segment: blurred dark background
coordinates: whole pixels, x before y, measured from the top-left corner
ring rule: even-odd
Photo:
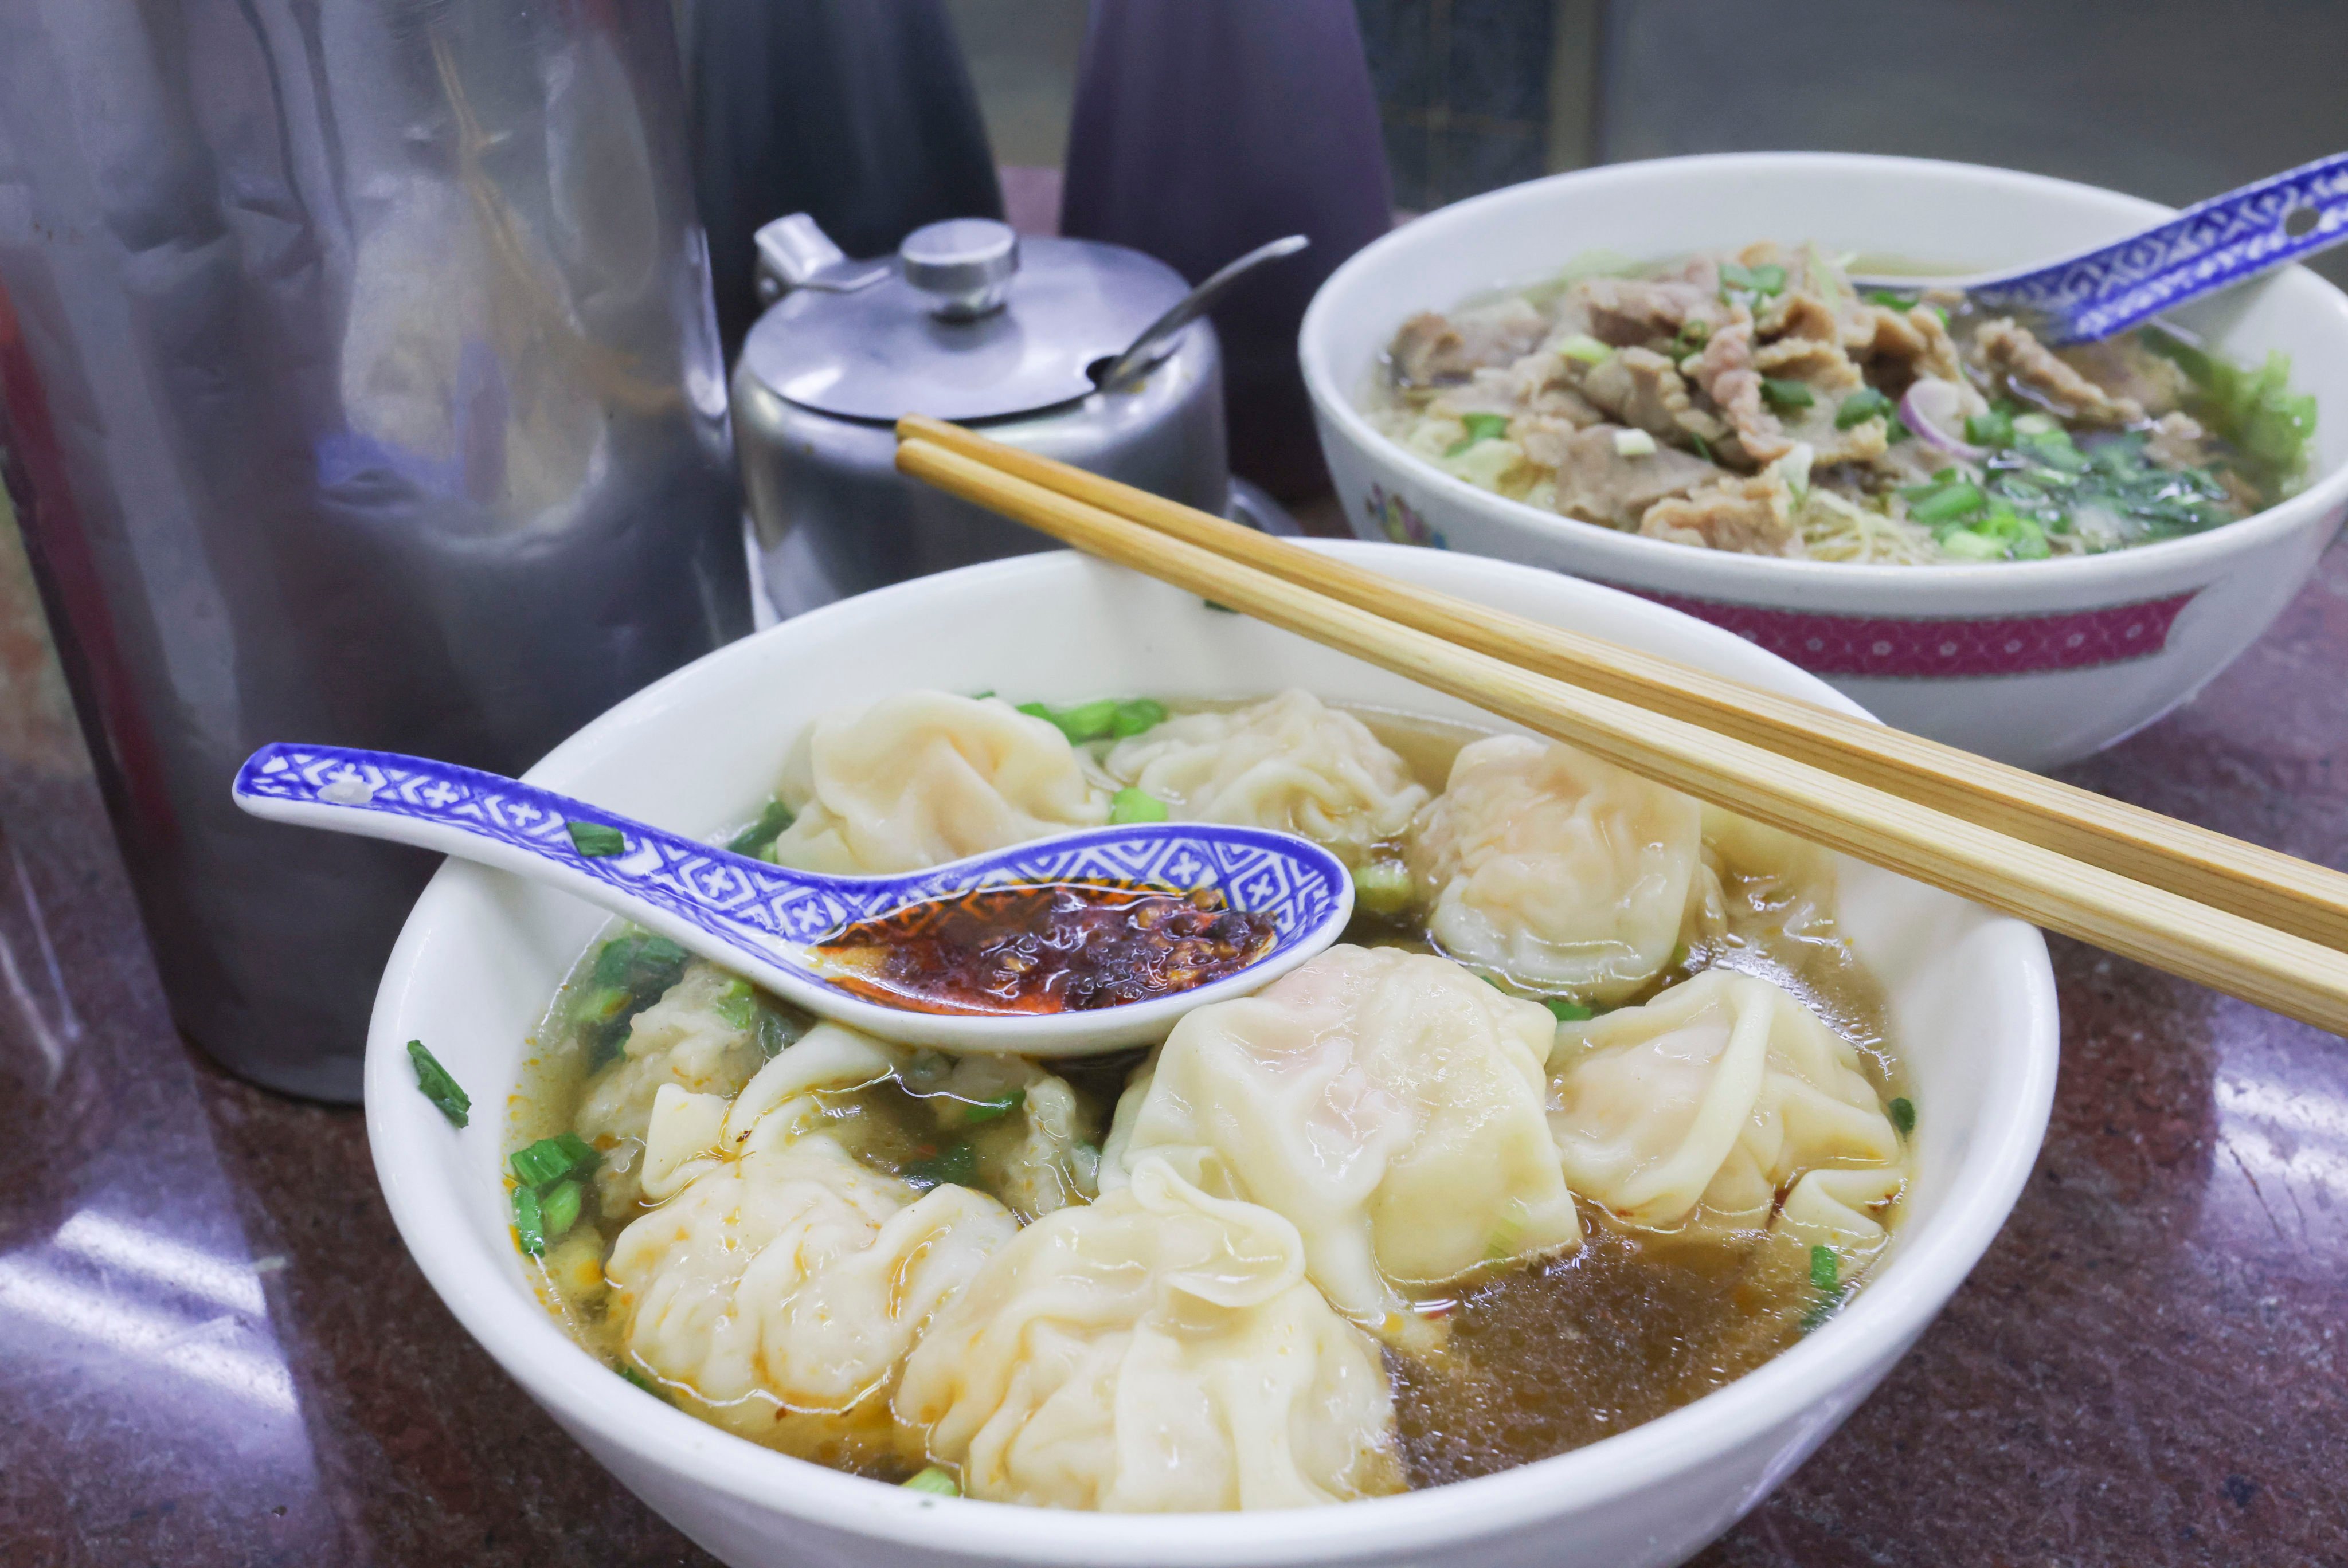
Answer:
[[[1872,151],[1993,163],[2086,181],[2180,205],[2337,149],[2348,140],[2348,115],[2333,71],[2348,52],[2348,5],[2334,0],[1783,0],[1763,6],[1732,0],[1355,0],[1382,114],[1397,209],[1415,213],[1512,182],[1590,164],[1719,150],[1794,148]],[[1086,0],[948,0],[971,62],[998,162],[1044,172],[1060,162]],[[1039,226],[1051,210],[1049,180],[1022,174],[1005,182],[1014,218]],[[2317,269],[2348,282],[2348,261],[2336,251]]]

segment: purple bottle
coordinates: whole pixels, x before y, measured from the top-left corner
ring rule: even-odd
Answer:
[[[1066,235],[1125,244],[1161,259],[1195,283],[1246,250],[1291,232],[1310,236],[1311,249],[1248,277],[1212,313],[1224,354],[1231,468],[1284,499],[1307,498],[1328,488],[1295,347],[1301,318],[1317,286],[1344,260],[1391,226],[1391,192],[1376,107],[1353,0],[1092,0],[1069,135],[1061,230]]]

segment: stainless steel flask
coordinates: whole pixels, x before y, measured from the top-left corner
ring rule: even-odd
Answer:
[[[514,773],[611,702],[747,628],[746,559],[705,251],[693,210],[674,26],[667,0],[521,6],[500,0],[159,0],[0,8],[0,436],[10,488],[174,1012],[183,1030],[234,1072],[303,1095],[354,1100],[372,997],[396,930],[434,861],[421,854],[259,824],[230,804],[236,764],[263,742],[304,739],[412,751]]]

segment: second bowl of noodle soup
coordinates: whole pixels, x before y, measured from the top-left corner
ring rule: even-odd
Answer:
[[[718,653],[617,709],[546,760],[533,780],[785,862],[861,869],[1141,810],[1228,819],[1276,809],[1353,867],[1364,912],[1344,944],[1254,997],[1194,1011],[1155,1052],[1081,1063],[937,1058],[821,1023],[550,893],[451,865],[421,901],[387,976],[370,1050],[370,1134],[401,1233],[459,1320],[617,1476],[726,1560],[1152,1562],[1678,1561],[1728,1524],[1838,1423],[1956,1287],[2017,1194],[2045,1122],[2054,1032],[2044,946],[2027,927],[1618,776],[1407,682],[1117,569],[1056,554],[973,569],[850,600]],[[1355,559],[1438,588],[1826,701],[1817,684],[1725,635],[1620,595],[1498,563],[1354,545]],[[422,1039],[475,1098],[472,1123],[456,1131],[416,1092],[407,1040]],[[935,768],[985,774],[992,816]]]
[[[2348,297],[2297,267],[2176,312],[2177,336],[2152,331],[2056,361],[2022,323],[1946,297],[1849,288],[1843,269],[1883,271],[1887,260],[1943,275],[2054,260],[2157,221],[2168,210],[2116,192],[1993,168],[1856,155],[1771,152],[1665,159],[1557,175],[1440,209],[1381,238],[1332,274],[1306,315],[1300,349],[1336,493],[1357,536],[1521,560],[1644,594],[1735,632],[1823,678],[1891,723],[2024,766],[2054,766],[2111,743],[2190,697],[2279,615],[2348,512]],[[1521,343],[1563,355],[1564,374],[1518,388],[1495,356]],[[1940,391],[1937,446],[1907,427],[1912,389]]]

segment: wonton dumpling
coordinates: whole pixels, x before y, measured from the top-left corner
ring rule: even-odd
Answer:
[[[1572,1189],[1639,1228],[1674,1230],[1702,1213],[1706,1223],[1756,1229],[1766,1222],[1778,1190],[1800,1177],[1787,1205],[1787,1217],[1857,1231],[1851,1221],[1871,1222],[1836,1194],[1875,1203],[1897,1189],[1900,1143],[1852,1047],[1780,987],[1756,977],[1712,968],[1641,1007],[1622,1009],[1559,1030],[1551,1122]]]
[[[1520,736],[1494,736],[1472,743],[1457,753],[1445,791],[1421,813],[1413,831],[1408,864],[1431,936],[1446,952],[1466,963],[1492,968],[1529,988],[1607,1002],[1628,995],[1665,968],[1679,940],[1699,865],[1701,817],[1698,803],[1570,747]]]
[[[590,1084],[575,1120],[576,1132],[604,1152],[594,1180],[604,1214],[617,1216],[634,1207],[639,1200],[643,1147],[658,1091],[666,1085],[694,1094],[729,1097],[749,1081],[764,1061],[751,1028],[731,1021],[718,1005],[735,986],[733,978],[714,966],[695,960],[658,1000],[633,1018],[620,1058]]]
[[[1406,1287],[1440,1285],[1496,1264],[1553,1254],[1580,1240],[1579,1220],[1544,1112],[1555,1020],[1542,1006],[1506,995],[1445,958],[1339,945],[1251,997],[1209,1005],[1186,1015],[1121,1100],[1103,1160],[1102,1187],[1117,1187],[1140,1162],[1161,1159],[1204,1191],[1274,1208],[1302,1233],[1312,1277],[1338,1309],[1365,1324],[1407,1331]]]
[[[900,1078],[909,1092],[925,1097],[943,1133],[970,1137],[989,1180],[985,1183],[1025,1221],[1091,1198],[1097,1193],[1097,1132],[1069,1084],[1024,1057],[973,1054],[956,1058],[924,1050],[911,1053]],[[1009,1096],[1017,1098],[1016,1111],[1009,1117],[993,1110]]]
[[[730,1106],[664,1085],[647,1141],[653,1151],[671,1157],[698,1138],[704,1145],[689,1161],[668,1158],[664,1170],[685,1175],[675,1196],[621,1232],[605,1267],[628,1352],[649,1370],[712,1408],[715,1418],[751,1436],[772,1437],[778,1410],[839,1416],[889,1390],[923,1324],[1018,1227],[997,1201],[969,1188],[942,1184],[922,1195],[911,1184],[864,1165],[819,1124],[831,1125],[814,1092],[853,1088],[891,1070],[894,1049],[829,1024],[778,1054]]]
[[[1095,1134],[1073,1090],[1064,1080],[1039,1071],[1025,1087],[1017,1140],[1001,1157],[995,1187],[1011,1210],[1029,1221],[1066,1206],[1089,1201],[1097,1194],[1098,1153]]]
[[[886,697],[860,712],[829,713],[817,720],[792,755],[780,794],[797,815],[772,850],[777,863],[803,869],[839,874],[880,874],[911,870],[1107,821],[1107,798],[1090,786],[1066,736],[1054,725],[994,699],[979,700],[932,691],[914,691]]]
[[[1399,837],[1426,796],[1400,759],[1353,715],[1327,706],[1309,692],[1292,690],[1240,710],[1186,714],[1167,721],[1109,749],[1101,766],[1117,784],[1139,788],[1166,804],[1172,819],[1252,825],[1294,832],[1325,846],[1352,866],[1365,863],[1376,842]]]
[[[924,1433],[931,1456],[960,1466],[964,1493],[993,1501],[1106,1511],[1181,1512],[1308,1505],[1400,1490],[1391,1392],[1376,1343],[1335,1314],[1303,1276],[1303,1247],[1292,1225],[1262,1206],[1211,1198],[1151,1160],[1121,1190],[1038,1220],[994,1253],[932,1324],[910,1358],[895,1400],[899,1419]]]
[[[1806,1248],[1823,1244],[1848,1252],[1869,1252],[1887,1239],[1888,1233],[1873,1209],[1898,1196],[1904,1185],[1906,1172],[1902,1163],[1871,1167],[1815,1170],[1800,1177],[1788,1194],[1772,1229]]]
[[[704,1171],[741,1150],[773,1112],[779,1119],[766,1130],[770,1143],[813,1123],[823,1109],[812,1096],[819,1091],[850,1091],[901,1072],[911,1053],[845,1026],[829,1021],[818,1024],[762,1067],[735,1096],[686,1091],[673,1083],[660,1086],[643,1143],[642,1194],[654,1203],[665,1201]]]
[[[760,1145],[694,1178],[675,1199],[632,1223],[619,1236],[606,1267],[630,1354],[654,1373],[721,1412],[720,1419],[755,1437],[771,1428],[779,1407],[796,1412],[844,1413],[890,1388],[923,1324],[1018,1227],[1006,1209],[981,1193],[949,1184],[918,1196],[911,1184],[862,1165],[827,1135],[810,1132],[776,1146]]]
[[[660,1202],[757,1132],[768,1139],[786,1133],[769,1121],[778,1116],[790,1132],[825,1124],[847,1138],[849,1126],[813,1096],[821,1091],[846,1092],[892,1078],[932,1108],[940,1133],[972,1143],[983,1181],[1023,1222],[1092,1197],[1097,1190],[1097,1133],[1070,1085],[1024,1057],[974,1055],[954,1058],[891,1044],[837,1023],[824,1021],[760,1070],[732,1102],[664,1086],[646,1134],[643,1186],[645,1197]],[[1007,1115],[1001,1108],[1006,1099],[1015,1103]]]

